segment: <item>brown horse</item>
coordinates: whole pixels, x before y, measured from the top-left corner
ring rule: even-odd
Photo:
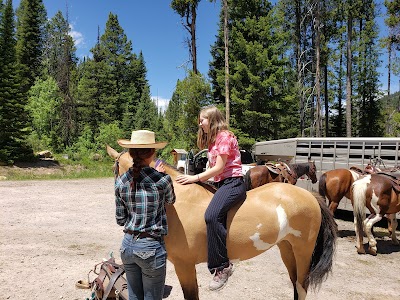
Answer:
[[[400,211],[399,181],[392,176],[383,174],[370,174],[363,177],[353,183],[352,188],[352,198],[354,214],[354,218],[357,246],[357,252],[360,254],[365,254],[363,242],[363,235],[365,231],[369,243],[368,252],[373,255],[377,255],[377,243],[373,235],[372,230],[373,225],[382,219],[386,214],[391,221],[391,233],[392,241],[395,245],[399,245],[396,235],[397,222],[396,213]],[[371,214],[366,218],[365,208],[367,207]]]
[[[289,164],[289,168],[292,173],[293,173],[293,176],[296,180],[300,178],[301,176],[306,175],[311,180],[313,184],[317,182],[318,181],[316,173],[317,171],[315,164],[315,161],[310,160],[306,163]],[[296,183],[297,182],[293,183],[296,184]]]
[[[351,187],[354,181],[360,178],[364,173],[363,171],[357,168],[353,167],[349,169],[334,169],[326,172],[320,176],[319,183],[319,194],[323,197],[327,198],[329,202],[329,208],[333,215],[334,214],[342,198],[346,197],[351,200]]]
[[[245,260],[257,256],[275,245],[279,247],[282,259],[288,271],[294,290],[294,299],[305,299],[309,287],[319,287],[331,271],[336,242],[336,224],[325,203],[306,190],[293,185],[281,183],[270,183],[247,193],[247,199],[230,210],[227,219],[227,245],[229,257],[233,260]],[[174,265],[176,273],[181,285],[185,299],[194,300],[199,299],[195,265],[207,261],[206,225],[204,219],[204,213],[213,195],[211,191],[199,184],[193,184],[183,185],[176,183],[176,177],[181,173],[166,164],[165,169],[173,180],[176,197],[175,205],[166,205],[169,232],[165,239],[168,258]],[[118,159],[120,174],[126,172],[133,163],[128,153],[121,154],[107,146],[107,151],[111,157]]]
[[[296,184],[296,179],[290,169],[288,165],[281,162],[276,164],[272,164],[258,165],[248,170],[244,176],[244,181],[246,186],[246,190],[248,191],[255,188],[263,185],[270,182],[287,182],[291,184]]]
[[[247,191],[270,182],[287,182],[294,185],[297,183],[297,179],[306,174],[310,180],[311,178],[312,184],[317,182],[316,170],[315,161],[308,161],[307,163],[289,164],[284,163],[280,162],[274,165],[277,171],[270,167],[266,171],[266,168],[262,165],[254,167],[247,172],[244,177],[246,185]]]

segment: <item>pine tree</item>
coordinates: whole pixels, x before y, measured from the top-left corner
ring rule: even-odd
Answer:
[[[25,92],[34,84],[35,80],[41,73],[41,57],[42,59],[44,33],[46,21],[46,11],[42,0],[22,0],[17,11],[17,44],[16,48],[18,61],[22,67],[22,76],[26,81],[22,90]]]
[[[379,75],[376,68],[380,65],[379,57],[378,32],[376,21],[376,10],[374,0],[364,0],[357,18],[356,26],[357,38],[355,55],[357,54],[354,60],[354,89],[356,96],[353,102],[355,111],[353,121],[355,129],[352,135],[363,136],[383,136],[383,124],[381,107],[379,105]]]
[[[150,97],[150,92],[148,86],[144,90],[141,98],[134,118],[135,122],[134,123],[135,127],[131,129],[148,129],[152,131],[157,131],[158,125],[158,111],[157,107]]]
[[[385,20],[385,24],[388,26],[389,32],[388,36],[385,39],[385,43],[388,49],[388,95],[390,95],[391,74],[393,70],[393,63],[392,58],[395,57],[395,50],[400,51],[400,0],[385,0],[384,4],[387,10],[387,17]]]
[[[79,118],[84,125],[89,125],[93,133],[97,134],[101,123],[109,124],[116,121],[128,134],[135,126],[135,117],[140,101],[148,96],[149,86],[146,78],[147,72],[142,52],[137,55],[132,53],[131,43],[127,38],[119,24],[116,15],[110,14],[107,22],[105,31],[103,35],[98,34],[98,43],[90,50],[93,54],[93,59],[87,59],[81,66],[81,71],[82,75],[79,81],[77,95]]]
[[[80,65],[82,75],[78,84],[77,95],[77,106],[79,122],[79,131],[86,125],[88,125],[93,133],[97,134],[101,123],[109,124],[113,122],[112,112],[114,108],[109,106],[109,102],[107,98],[110,88],[114,88],[112,82],[108,79],[111,75],[105,60],[101,53],[99,42],[91,51],[93,54],[93,59],[89,59]]]
[[[190,72],[186,78],[177,82],[177,86],[173,96],[172,103],[169,104],[166,114],[166,132],[170,133],[173,140],[178,143],[181,147],[190,149],[193,148],[197,148],[198,115],[199,111],[201,107],[210,104],[210,84],[205,80],[204,76]]]
[[[240,144],[245,147],[250,147],[255,141],[288,136],[295,127],[295,118],[287,119],[288,112],[296,111],[296,106],[293,97],[289,97],[289,87],[286,82],[286,77],[291,77],[290,72],[286,67],[289,61],[281,54],[286,52],[284,41],[287,37],[285,33],[281,28],[283,22],[278,14],[274,15],[271,4],[267,1],[248,1],[231,0],[229,4],[229,46],[230,84],[231,88],[230,95],[231,126],[237,130]],[[211,64],[210,76],[213,84],[214,95],[219,103],[225,103],[224,94],[225,70],[223,62],[222,21],[220,27],[217,41],[213,49],[213,60]]]
[[[3,2],[3,0],[0,0],[0,24],[2,24],[2,20],[3,10],[3,5],[4,7]]]
[[[100,48],[101,54],[104,58],[106,64],[109,69],[109,88],[107,96],[109,104],[107,105],[110,109],[110,115],[113,120],[122,120],[125,109],[124,105],[126,101],[124,97],[131,86],[132,81],[130,69],[134,59],[132,52],[132,45],[131,41],[128,41],[127,37],[119,23],[117,16],[111,13],[110,12],[106,25],[104,34],[100,38]]]
[[[180,130],[183,126],[179,126],[179,120],[182,120],[183,108],[182,102],[176,90],[174,92],[168,104],[168,106],[165,112],[164,126],[167,139],[171,141],[177,138],[179,134]],[[176,85],[177,87],[180,85],[180,81],[178,80]]]
[[[148,92],[150,89],[147,79],[147,71],[142,51],[139,55],[133,54],[133,59],[130,61],[128,70],[127,71],[129,75],[126,77],[131,79],[124,84],[128,85],[124,88],[122,95],[125,100],[123,104],[124,114],[123,112],[122,125],[123,129],[127,132],[135,128],[135,119],[134,117],[137,111],[138,106],[144,94]]]
[[[56,81],[61,93],[63,100],[60,104],[60,122],[56,131],[57,131],[61,141],[58,145],[71,146],[76,138],[76,117],[76,104],[71,91],[71,74],[76,67],[75,46],[72,38],[69,34],[69,23],[59,10],[54,17],[48,22],[46,30],[46,39],[44,61],[45,69]]]
[[[26,101],[21,92],[22,79],[21,78],[21,71],[17,62],[15,46],[16,46],[14,19],[14,14],[12,4],[12,0],[7,0],[5,4],[2,20],[0,27],[0,129],[0,161],[12,163],[13,161],[27,159],[32,157],[32,150],[26,145],[27,129],[29,122],[28,115],[25,109]]]

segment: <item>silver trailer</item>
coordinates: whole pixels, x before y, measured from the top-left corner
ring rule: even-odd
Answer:
[[[317,168],[317,179],[325,172],[332,169],[345,168],[347,169],[353,166],[363,169],[370,163],[382,169],[396,167],[399,163],[400,138],[377,138],[369,137],[367,138],[295,138],[257,142],[254,146],[253,151],[257,161],[274,161],[281,160],[287,163],[303,163],[308,161],[308,159],[314,160]],[[299,186],[318,193],[318,182],[313,184],[306,177],[299,179],[297,185]],[[350,202],[346,197],[340,203],[339,208],[349,210],[353,210]]]

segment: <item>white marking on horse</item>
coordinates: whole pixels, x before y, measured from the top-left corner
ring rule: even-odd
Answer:
[[[351,174],[353,178],[353,181],[357,180],[360,176],[360,174],[354,171],[350,170]]]
[[[378,204],[379,197],[376,194],[374,189],[372,192],[371,201],[371,205],[376,215],[377,214],[381,211],[380,210]]]
[[[307,293],[307,292],[303,287],[297,280],[296,282],[296,289],[298,293],[298,298],[299,300],[302,299],[300,300],[306,299]]]
[[[301,232],[290,227],[287,217],[287,215],[285,211],[281,205],[279,205],[276,209],[280,229],[279,232],[276,242],[271,244],[264,241],[260,239],[260,234],[261,233],[257,232],[249,238],[253,241],[254,247],[258,250],[266,250],[270,248],[276,244],[289,234],[292,234],[298,237],[302,236],[301,235]],[[257,229],[261,228],[262,224],[257,224]]]
[[[365,184],[370,184],[371,182],[371,175],[367,175],[363,176],[363,177],[359,179],[360,184],[364,183]]]

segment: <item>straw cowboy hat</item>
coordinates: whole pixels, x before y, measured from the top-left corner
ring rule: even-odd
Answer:
[[[155,133],[151,131],[145,130],[138,130],[136,131],[132,131],[131,140],[127,140],[121,139],[117,141],[119,145],[125,148],[152,148],[159,149],[164,148],[167,144],[167,142],[155,142]]]

